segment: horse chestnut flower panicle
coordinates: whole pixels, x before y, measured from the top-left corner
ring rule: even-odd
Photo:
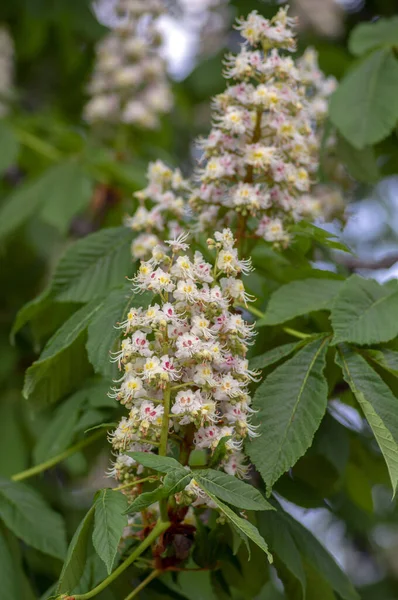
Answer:
[[[244,438],[256,435],[255,428],[250,424],[251,400],[248,390],[249,383],[257,378],[257,374],[249,369],[246,354],[254,335],[253,329],[233,307],[235,302],[244,303],[249,299],[244,289],[240,276],[251,271],[250,261],[239,259],[231,230],[225,229],[207,243],[216,253],[213,265],[207,263],[200,252],[190,253],[186,234],[165,242],[166,249],[154,248],[150,260],[142,262],[134,279],[133,289],[137,292],[152,292],[155,300],[146,308],[133,308],[119,327],[123,329],[125,336],[120,349],[113,357],[124,373],[110,394],[130,411],[109,437],[117,456],[111,473],[120,481],[131,481],[142,476],[144,469],[125,453],[135,450],[156,452],[164,429],[188,451],[198,449],[213,454],[221,439],[225,438],[225,449],[219,467],[229,474],[244,477],[247,471],[243,449]],[[191,484],[185,492],[178,494],[177,502],[203,504],[207,496],[195,494],[195,484]]]
[[[144,129],[156,129],[159,124],[159,115],[169,112],[174,102],[167,77],[165,62],[159,53],[162,38],[156,21],[165,9],[162,0],[116,0],[117,21],[110,33],[98,44],[95,68],[88,88],[91,98],[85,108],[84,113],[85,119],[90,123],[122,123],[131,124]]]

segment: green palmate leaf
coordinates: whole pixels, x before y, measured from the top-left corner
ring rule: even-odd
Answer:
[[[307,583],[307,564],[319,573],[322,577],[343,600],[360,600],[358,595],[347,576],[341,569],[329,553],[313,534],[287,513],[278,507],[278,511],[270,512],[259,515],[258,522],[259,531],[269,542],[271,550],[283,561],[286,566],[297,578],[302,577],[301,567],[297,560],[299,554],[302,562],[304,560],[305,579]],[[281,542],[289,538],[286,546]],[[292,543],[297,551],[292,553]]]
[[[279,288],[271,297],[264,317],[257,322],[257,326],[279,324],[301,315],[324,309],[330,309],[334,300],[341,288],[343,282],[338,280],[318,279],[306,279],[291,282]]]
[[[259,387],[254,395],[253,408],[258,411],[254,416],[253,422],[258,425],[259,436],[251,441],[247,446],[249,455],[262,476],[269,491],[280,476],[287,470],[294,465],[310,446],[326,410],[328,387],[323,373],[329,338],[325,336],[308,344],[292,358],[274,370]]]
[[[66,558],[62,569],[57,590],[58,594],[72,591],[80,581],[84,570],[87,558],[87,551],[94,520],[94,506],[92,506],[80,524],[75,533],[68,548]]]
[[[131,286],[122,286],[124,287],[113,291],[106,299],[98,312],[91,322],[88,328],[88,338],[87,345],[88,357],[96,372],[100,373],[109,378],[116,378],[117,372],[117,365],[110,360],[110,352],[115,352],[117,351],[122,332],[121,328],[116,328],[116,324],[122,322],[127,316],[128,310],[132,307],[147,306],[152,298],[152,294],[144,294],[140,295],[131,291]]]
[[[55,227],[63,234],[67,233],[72,218],[88,206],[92,193],[93,183],[79,163],[70,162],[64,164],[58,172],[58,183],[57,188],[52,197],[48,197],[41,211],[41,215],[44,220]]]
[[[52,288],[58,300],[65,302],[86,302],[104,295],[114,288],[120,286],[133,271],[130,247],[133,234],[125,227],[115,227],[101,230],[82,239],[70,246],[60,261],[55,272],[52,284]]]
[[[391,373],[396,376],[398,376],[398,352],[393,350],[387,349],[376,350],[368,349],[362,352],[365,356]]]
[[[106,565],[108,573],[111,573],[116,556],[120,540],[124,529],[128,523],[127,516],[124,514],[128,506],[127,498],[120,492],[109,489],[104,489],[97,492],[94,507],[95,513],[93,534],[92,538],[94,547],[97,553]]]
[[[358,66],[353,68],[345,77],[332,97],[330,105],[330,117],[332,122],[346,139],[355,147],[359,149],[375,144],[390,134],[396,124],[398,117],[398,61],[390,48],[384,48],[374,52],[369,56]]]
[[[347,168],[350,175],[359,181],[371,184],[377,182],[380,177],[380,172],[377,164],[375,152],[373,147],[367,146],[360,150],[351,145],[345,138],[340,135],[339,134],[337,148],[339,156]]]
[[[20,567],[13,558],[7,539],[0,527],[0,567],[1,589],[1,596],[2,600],[17,600],[23,597],[22,594],[21,578],[23,577],[23,573]]]
[[[55,411],[52,419],[49,424],[41,435],[34,449],[33,455],[35,463],[39,464],[58,454],[70,446],[75,436],[75,428],[79,420],[81,410],[86,399],[85,395],[80,391],[74,394],[60,405]]]
[[[78,188],[74,185],[75,178],[71,178],[72,172],[81,168],[68,162],[58,164],[49,168],[40,177],[17,188],[8,198],[0,210],[0,238],[9,234],[24,223],[28,218],[35,214],[42,213],[50,222],[63,230],[67,229],[68,222],[60,224],[62,215],[70,218],[86,204],[89,198],[88,192],[90,185],[85,178],[85,185]]]
[[[181,468],[173,472],[168,472],[164,478],[163,485],[150,492],[146,492],[139,495],[128,508],[126,512],[136,512],[140,511],[161,499],[166,498],[182,491],[190,482],[193,476],[191,472],[183,468]]]
[[[127,454],[139,463],[145,467],[149,468],[162,473],[172,473],[176,470],[182,472],[187,473],[186,469],[181,465],[178,461],[171,457],[160,456],[143,452],[128,452]]]
[[[397,400],[389,388],[382,379],[371,367],[362,356],[348,348],[339,347],[339,353],[336,357],[337,364],[342,367],[344,378],[347,382],[361,407],[385,458],[395,495],[398,483],[398,423]]]
[[[335,336],[332,343],[349,342],[360,344],[368,344],[379,343],[391,340],[398,335],[398,321],[396,317],[398,309],[398,287],[394,281],[387,285],[381,285],[373,279],[365,279],[354,274],[344,283],[332,309],[331,320]]]
[[[351,33],[349,40],[349,49],[353,54],[358,56],[363,54],[378,47],[384,47],[389,46],[393,48],[398,48],[398,16],[387,18],[381,18],[373,23],[361,23],[355,27]]]
[[[195,479],[200,486],[207,492],[211,493],[222,500],[239,508],[250,510],[273,510],[273,507],[268,503],[257,489],[250,485],[234,477],[220,471],[210,469],[195,471]]]
[[[249,365],[250,369],[254,370],[263,369],[276,363],[293,353],[296,350],[300,348],[310,341],[311,341],[311,337],[306,340],[303,340],[299,342],[288,343],[272,349],[258,356],[254,357],[249,361]]]
[[[239,516],[230,508],[215,496],[211,492],[207,491],[208,496],[211,498],[221,512],[230,520],[237,530],[239,530],[242,534],[248,538],[264,551],[269,561],[272,562],[272,556],[269,551],[267,544],[255,526],[247,520]]]
[[[16,163],[19,150],[19,143],[11,127],[2,119],[0,122],[0,175],[4,173],[7,169]]]
[[[56,401],[63,395],[71,391],[88,372],[85,351],[86,329],[88,324],[98,311],[101,304],[94,301],[81,308],[70,317],[48,342],[38,360],[26,371],[23,393],[25,397],[30,399],[36,404],[45,405]]]
[[[63,559],[66,552],[66,542],[64,524],[62,518],[50,508],[36,492],[24,484],[3,479],[0,479],[0,517],[11,531],[29,545],[44,553],[57,558]]]

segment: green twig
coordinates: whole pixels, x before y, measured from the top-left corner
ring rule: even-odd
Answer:
[[[71,600],[88,600],[94,597],[100,593],[110,585],[114,581],[156,540],[158,536],[168,529],[171,523],[167,522],[159,521],[154,528],[149,534],[130,555],[124,562],[104,580],[98,585],[90,591],[86,593],[73,596],[71,596]]]
[[[82,440],[61,453],[46,461],[19,473],[14,474],[11,478],[14,481],[20,481],[37,475],[51,468],[92,443],[104,435],[104,431],[102,429],[89,437]]]
[[[113,491],[119,491],[148,481],[155,481],[159,479],[160,478],[154,475],[152,475],[147,477],[133,481],[123,485],[113,488],[112,487]]]
[[[154,579],[160,575],[163,572],[159,570],[155,570],[143,580],[140,585],[139,585],[124,599],[127,600],[131,600],[143,589]]]
[[[308,334],[294,329],[288,327],[284,327],[283,330],[285,332],[288,334],[301,339],[305,339],[309,337],[311,337],[312,334]]]

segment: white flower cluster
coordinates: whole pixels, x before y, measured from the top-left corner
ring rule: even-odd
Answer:
[[[8,113],[10,96],[10,90],[12,90],[13,82],[14,58],[14,47],[12,38],[6,29],[2,27],[0,30],[0,119]]]
[[[154,248],[151,259],[142,263],[133,281],[136,292],[150,291],[155,295],[154,302],[146,308],[132,308],[121,326],[125,334],[120,351],[114,357],[124,373],[111,395],[130,410],[128,416],[123,418],[111,436],[113,448],[118,454],[112,473],[121,481],[133,481],[144,471],[126,452],[136,450],[152,452],[162,443],[164,433],[181,445],[181,462],[186,465],[191,450],[199,449],[214,453],[221,439],[225,451],[218,466],[230,474],[244,477],[247,471],[242,446],[245,436],[255,436],[254,428],[250,425],[251,401],[247,388],[251,380],[256,380],[257,374],[249,370],[246,354],[253,337],[253,328],[233,308],[234,302],[245,303],[248,299],[240,276],[251,270],[250,261],[239,260],[231,230],[225,229],[208,242],[209,248],[216,251],[214,266],[205,261],[201,253],[196,251],[192,257],[187,253],[186,234],[165,243],[170,247],[165,252],[162,247]],[[209,502],[207,496],[198,493],[193,482],[185,491],[177,497],[177,502],[200,504]]]
[[[197,173],[198,184],[191,197],[191,205],[199,214],[199,223],[202,230],[232,222],[237,212],[244,230],[248,231],[248,216],[255,217],[250,234],[280,245],[288,244],[288,226],[302,217],[302,196],[309,192],[317,171],[319,143],[316,133],[317,112],[321,109],[307,97],[308,73],[282,51],[295,51],[295,41],[292,28],[296,22],[287,16],[287,9],[280,9],[273,19],[267,20],[254,11],[244,20],[240,20],[237,27],[245,39],[239,54],[227,56],[225,76],[236,81],[216,97],[213,106],[213,127],[208,137],[199,142],[203,155],[203,164]]]
[[[154,129],[159,125],[159,115],[169,112],[174,102],[167,77],[165,61],[160,56],[159,50],[162,39],[157,26],[157,17],[163,12],[163,2],[159,0],[117,0],[118,23],[112,30],[98,45],[95,69],[88,90],[92,97],[84,109],[84,117],[90,123],[104,122],[132,124],[141,128]]]
[[[132,255],[134,259],[144,259],[150,257],[153,249],[157,246],[164,244],[163,240],[177,237],[184,231],[182,226],[187,207],[183,196],[188,189],[188,182],[184,180],[179,169],[172,170],[161,161],[157,161],[149,164],[147,174],[148,184],[146,188],[134,194],[139,202],[139,206],[133,216],[125,218],[124,223],[135,232],[141,232],[132,242]]]

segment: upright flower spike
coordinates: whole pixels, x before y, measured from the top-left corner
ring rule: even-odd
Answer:
[[[120,351],[113,357],[124,373],[110,394],[129,410],[110,437],[117,457],[111,472],[120,482],[133,482],[142,477],[143,468],[125,453],[135,450],[150,452],[167,451],[167,438],[172,438],[180,447],[180,462],[187,465],[191,450],[200,449],[212,455],[223,437],[226,445],[218,466],[229,474],[244,477],[247,469],[243,452],[243,442],[246,437],[256,435],[254,428],[250,425],[251,403],[247,385],[258,375],[249,370],[246,354],[253,337],[253,326],[247,323],[233,308],[234,302],[245,302],[247,298],[240,276],[251,269],[249,261],[238,259],[231,230],[225,229],[208,241],[209,248],[216,252],[213,266],[206,262],[200,252],[190,253],[186,234],[165,243],[166,249],[154,248],[151,260],[141,263],[134,281],[134,289],[138,292],[152,292],[155,300],[146,308],[132,309],[120,325],[125,335]],[[203,493],[197,495],[193,484],[176,498],[180,504],[204,503]],[[134,497],[138,490],[133,487],[127,493]]]
[[[155,129],[159,124],[159,115],[166,113],[172,108],[173,100],[167,76],[165,63],[159,52],[162,39],[157,23],[157,19],[164,9],[162,0],[117,0],[116,9],[118,17],[118,22],[107,36],[98,44],[95,68],[88,90],[91,98],[84,110],[84,117],[90,123],[123,123],[130,124],[146,129]]]
[[[213,105],[213,127],[208,137],[199,142],[203,155],[202,164],[196,175],[197,184],[191,196],[191,205],[198,214],[199,227],[204,231],[239,220],[239,229],[279,245],[286,245],[289,241],[289,226],[308,212],[308,199],[305,198],[315,180],[318,167],[319,138],[316,133],[317,120],[324,107],[310,98],[308,86],[315,84],[308,77],[308,71],[296,64],[286,53],[295,51],[294,20],[288,17],[286,9],[280,9],[274,18],[267,20],[254,11],[245,19],[238,20],[237,28],[245,40],[238,55],[229,55],[226,60],[225,77],[234,81],[224,92],[215,97]]]
[[[182,233],[187,206],[184,197],[189,189],[188,182],[184,180],[179,169],[171,170],[161,160],[149,164],[147,174],[148,184],[146,188],[134,194],[139,202],[139,206],[133,216],[126,217],[124,221],[125,225],[140,234],[132,241],[132,255],[134,259],[145,259],[150,257],[153,249],[164,244],[163,240],[170,238],[175,238]]]
[[[7,30],[3,26],[0,29],[0,118],[1,118],[7,115],[9,110],[10,90],[12,90],[13,84],[14,60],[14,45],[11,37]]]

